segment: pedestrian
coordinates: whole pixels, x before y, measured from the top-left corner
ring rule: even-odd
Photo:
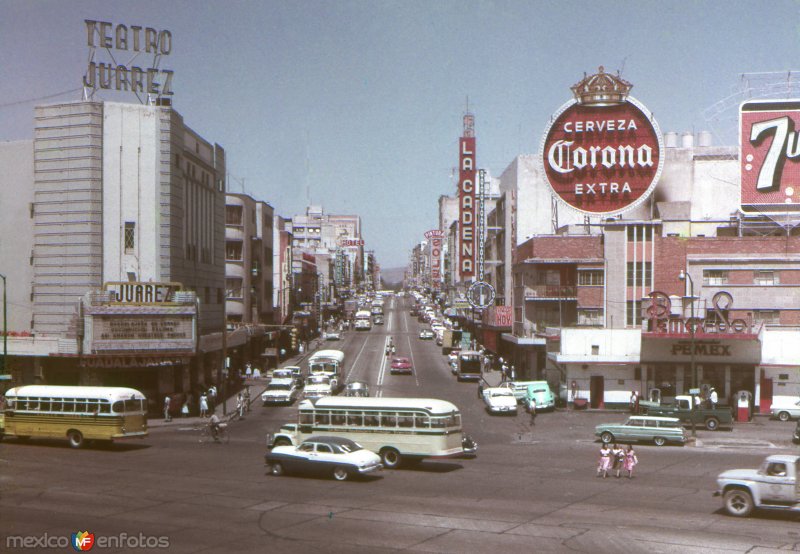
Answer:
[[[181,414],[184,418],[189,416],[190,412],[189,409],[189,405],[188,401],[185,401],[182,406],[181,410]]]
[[[261,373],[259,368],[255,367],[253,370],[253,379],[258,380],[260,380],[261,376]]]
[[[237,411],[238,418],[241,419],[244,417],[244,409],[243,396],[241,392],[237,395],[236,411]]]
[[[212,385],[209,389],[207,395],[209,403],[209,409],[212,410],[214,409],[217,403],[217,391],[216,386]]]
[[[600,458],[597,470],[597,477],[603,476],[603,479],[607,477],[609,469],[611,468],[611,450],[607,444],[603,443],[601,447],[600,454]]]
[[[246,386],[245,388],[244,395],[244,402],[245,410],[250,413],[250,386]]]
[[[477,394],[478,394],[478,399],[482,399],[483,397],[484,383],[481,379],[479,382]]]
[[[529,402],[530,422],[530,426],[535,426],[536,412],[536,403],[535,398],[531,398]]]
[[[626,451],[625,455],[625,459],[624,468],[628,473],[629,480],[632,477],[634,467],[638,464],[638,459],[634,450],[631,445],[628,445],[627,453]]]
[[[635,414],[636,414],[637,395],[636,391],[632,391],[631,394],[629,402],[630,412],[630,413]]]
[[[250,363],[248,363],[246,364],[245,375],[246,379],[248,379],[248,380],[252,378],[252,367]]]
[[[718,394],[715,388],[711,388],[709,399],[710,399],[711,407],[713,409],[717,408],[718,398]]]
[[[199,405],[200,417],[206,418],[208,414],[208,405],[207,394],[203,393],[200,398]]]
[[[616,477],[619,478],[624,465],[625,459],[625,451],[621,448],[615,443],[612,449],[613,465],[613,469],[616,473]]]
[[[166,395],[164,399],[164,420],[167,422],[171,421],[170,408],[170,406],[171,400],[169,395]]]
[[[513,365],[511,365],[510,370],[510,378],[512,382],[515,380],[516,375],[515,370],[515,366]]]

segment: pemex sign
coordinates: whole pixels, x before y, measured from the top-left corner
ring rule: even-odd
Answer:
[[[553,193],[570,208],[587,215],[609,215],[622,213],[637,206],[649,196],[657,183],[664,165],[662,133],[652,115],[644,105],[628,95],[632,85],[618,77],[608,74],[600,67],[599,73],[585,78],[571,88],[575,98],[561,106],[551,119],[541,142],[543,170]]]

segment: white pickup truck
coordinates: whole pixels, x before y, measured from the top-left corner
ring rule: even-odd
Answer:
[[[758,470],[748,469],[727,470],[717,477],[718,490],[713,495],[722,497],[725,510],[732,516],[743,517],[747,516],[755,509],[790,511],[800,512],[800,455],[771,455],[766,458]]]

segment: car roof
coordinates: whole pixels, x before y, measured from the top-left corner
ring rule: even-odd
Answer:
[[[672,422],[678,422],[681,420],[678,418],[659,416],[635,415],[629,417],[629,419],[644,420],[644,419],[649,420],[661,421]]]
[[[357,444],[350,439],[342,437],[334,436],[315,436],[317,435],[306,438],[303,442],[312,442],[329,444],[344,445],[350,446]]]
[[[800,459],[800,456],[794,455],[783,455],[778,454],[774,455],[767,456],[767,461],[772,462],[793,463],[797,463],[798,459]]]

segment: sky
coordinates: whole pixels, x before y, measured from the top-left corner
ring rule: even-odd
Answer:
[[[309,201],[330,213],[360,214],[367,248],[373,250],[383,268],[405,266],[412,246],[438,224],[438,197],[456,193],[453,171],[458,162],[458,140],[467,103],[475,116],[478,167],[498,177],[517,155],[536,153],[549,118],[571,95],[569,87],[602,66],[634,84],[631,94],[651,110],[664,133],[710,130],[715,144],[736,145],[737,103],[772,86],[783,97],[800,95],[782,89],[800,79],[800,3],[788,0],[754,1],[471,1],[467,0],[277,1],[72,1],[0,0],[0,141],[32,138],[34,105],[80,99],[89,54],[85,19],[170,30],[173,51],[161,59],[161,68],[173,70],[173,106],[196,133],[226,148],[230,189],[270,203],[282,217],[304,212]],[[107,91],[97,97],[112,101],[139,102],[131,93]],[[125,63],[127,53],[112,52]],[[98,51],[98,60],[108,60],[108,54]],[[138,58],[147,67],[152,59]]]

